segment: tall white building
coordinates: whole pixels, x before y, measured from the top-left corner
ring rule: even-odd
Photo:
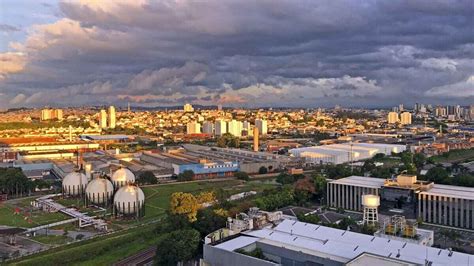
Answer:
[[[114,106],[110,106],[108,110],[108,116],[109,128],[114,129],[116,126],[116,111]]]
[[[401,112],[400,119],[400,123],[403,125],[408,125],[412,124],[412,117],[411,113],[407,112],[403,112],[402,114]]]
[[[187,124],[187,134],[200,134],[201,132],[201,125],[199,123],[195,122],[191,122]]]
[[[227,123],[225,121],[221,120],[216,120],[215,125],[215,135],[220,136],[226,133],[227,133]]]
[[[190,104],[185,104],[183,107],[184,112],[193,112],[194,110],[193,106]]]
[[[107,114],[106,110],[102,109],[99,114],[99,126],[102,128],[107,128]]]
[[[208,121],[207,121],[203,123],[202,128],[202,132],[206,134],[213,134],[214,132],[214,124],[212,122]]]
[[[228,122],[228,133],[229,133],[235,136],[240,137],[242,134],[242,121],[232,120]]]
[[[399,122],[399,117],[397,112],[389,112],[387,120],[389,124],[395,124],[395,123]]]
[[[262,135],[266,135],[267,133],[267,121],[262,119],[256,119],[255,122],[255,127],[257,127],[259,131],[259,134]]]

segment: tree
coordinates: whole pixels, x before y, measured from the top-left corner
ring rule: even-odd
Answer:
[[[433,182],[438,183],[444,184],[449,183],[449,173],[442,167],[436,167],[429,169],[426,175],[426,179]]]
[[[296,215],[298,216],[297,217],[298,221],[308,223],[314,224],[318,224],[322,221],[321,220],[318,215],[314,214],[304,215],[306,214],[301,213]]]
[[[240,146],[240,140],[239,138],[234,136],[230,133],[225,133],[217,139],[217,146],[223,148],[228,147],[235,148],[239,148]]]
[[[416,167],[417,168],[419,169],[423,167],[426,162],[426,156],[422,153],[416,153],[413,157],[413,162]]]
[[[259,174],[264,174],[268,173],[268,169],[264,166],[261,166],[259,169]]]
[[[200,234],[197,230],[193,229],[186,229],[184,230],[177,230],[165,235],[159,242],[157,246],[156,254],[155,259],[156,257],[155,265],[169,265],[176,266],[178,262],[185,262],[190,260],[197,255],[200,242]]]
[[[373,158],[376,162],[377,161],[381,160],[385,158],[385,154],[383,153],[378,153],[374,155]]]
[[[293,175],[286,173],[280,173],[276,178],[276,182],[277,182],[283,185],[288,184],[292,184],[294,182],[294,178]]]
[[[234,175],[237,179],[247,181],[250,179],[249,175],[245,172],[235,172]]]
[[[226,226],[227,216],[225,215],[221,215],[218,213],[225,214],[218,211],[209,208],[205,208],[198,211],[196,221],[192,225],[193,228],[200,232],[201,236],[203,237],[210,233]]]
[[[312,177],[315,190],[315,192],[316,196],[320,198],[325,196],[326,195],[327,181],[322,175],[318,174],[314,174]]]
[[[157,180],[156,176],[150,171],[145,171],[140,174],[137,179],[137,183],[141,185],[148,184],[157,184],[158,181]]]
[[[365,161],[362,167],[362,171],[365,172],[369,172],[375,169],[376,167],[375,163],[374,162],[374,161],[369,159]]]
[[[176,192],[171,195],[170,204],[170,210],[172,214],[185,215],[186,215],[189,221],[192,222],[196,220],[197,209],[198,210],[199,209],[199,205],[196,198],[191,194],[190,193]]]
[[[315,192],[315,188],[313,183],[311,179],[309,178],[299,179],[295,184],[294,189],[294,197],[296,202],[301,205],[304,204],[309,201],[309,200],[313,195]]]
[[[178,174],[177,180],[180,181],[189,181],[193,180],[194,174],[195,173],[191,170],[186,170],[182,173]]]

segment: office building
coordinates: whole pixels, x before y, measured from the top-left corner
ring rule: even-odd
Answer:
[[[267,121],[262,119],[256,119],[255,122],[255,127],[257,127],[260,135],[267,135]]]
[[[234,136],[238,137],[242,136],[242,121],[232,120],[227,123],[228,128],[227,132],[233,135]]]
[[[187,103],[187,105],[186,103],[183,107],[184,112],[194,112],[194,109],[192,105]]]
[[[399,122],[399,117],[397,112],[389,112],[388,115],[387,122],[390,124],[394,124]]]
[[[187,124],[187,134],[200,134],[201,132],[201,125],[199,123],[195,122],[191,122]]]
[[[411,113],[407,112],[403,112],[402,114],[401,112],[400,119],[400,123],[403,125],[408,125],[412,124],[412,117]]]
[[[99,118],[99,124],[100,128],[105,129],[103,128],[107,128],[107,114],[106,110],[102,109],[101,111],[100,109]]]
[[[227,123],[225,121],[221,120],[216,120],[215,125],[215,134],[216,136],[220,136],[226,133],[227,133]]]
[[[415,209],[418,217],[426,222],[469,229],[474,229],[474,188],[446,185],[441,185],[426,181],[419,181],[414,175],[400,175],[394,180],[390,179],[386,180],[380,178],[352,176],[336,180],[329,182],[327,187],[328,201],[328,205],[332,207],[358,211],[362,211],[361,195],[369,194],[380,195],[382,200],[392,202],[396,201],[399,197],[404,197],[407,203],[416,203]]]
[[[108,116],[109,128],[114,129],[116,126],[116,111],[114,106],[110,106],[108,110]]]
[[[210,135],[214,134],[214,125],[213,123],[209,121],[205,121],[202,126],[202,132],[206,134],[212,134]]]

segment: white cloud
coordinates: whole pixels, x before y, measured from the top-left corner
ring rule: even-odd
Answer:
[[[435,87],[425,92],[425,95],[429,96],[438,97],[457,98],[461,98],[474,97],[474,75],[470,76],[470,77],[463,81],[456,83],[443,86]]]
[[[458,63],[454,60],[447,58],[428,58],[430,59],[425,59],[421,60],[421,66],[425,68],[427,68],[439,70],[456,71]]]

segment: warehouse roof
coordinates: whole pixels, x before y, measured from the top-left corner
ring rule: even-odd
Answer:
[[[307,254],[318,256],[345,263],[364,253],[369,253],[392,259],[396,259],[410,262],[425,265],[426,260],[434,265],[467,265],[469,261],[474,261],[474,255],[468,255],[468,254],[414,244],[402,241],[388,239],[322,226],[289,220],[285,220],[273,229],[267,228],[246,232],[243,234],[260,238],[259,242],[297,251]],[[244,246],[235,245],[236,249]],[[241,244],[245,244],[242,240]]]
[[[355,176],[350,176],[348,177],[331,181],[330,183],[346,185],[357,186],[375,188],[381,188],[384,184],[384,179],[371,177]]]

